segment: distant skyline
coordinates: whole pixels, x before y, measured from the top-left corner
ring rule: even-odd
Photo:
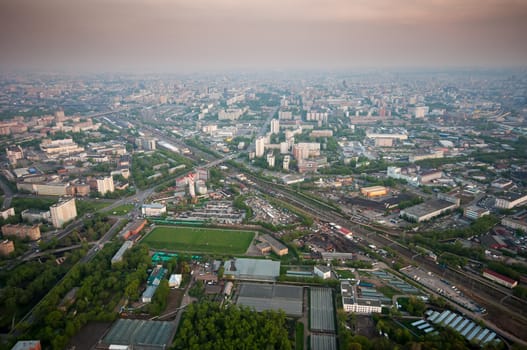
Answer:
[[[244,0],[0,0],[0,70],[19,69],[46,70],[188,72],[204,70],[291,69],[326,69],[462,67],[527,67],[527,0]]]

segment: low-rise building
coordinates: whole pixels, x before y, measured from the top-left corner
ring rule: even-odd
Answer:
[[[278,261],[265,260],[261,259],[238,258],[226,261],[224,265],[224,277],[242,280],[269,281],[275,281],[280,274],[280,262]]]
[[[7,224],[2,226],[1,231],[4,236],[12,236],[17,237],[23,239],[28,239],[33,241],[41,238],[41,234],[40,230],[39,225],[31,225],[33,226],[18,224],[15,225],[11,224]]]
[[[34,222],[45,221],[50,222],[51,220],[51,214],[49,210],[47,211],[43,211],[35,209],[27,209],[23,211],[22,210],[21,215],[22,219],[32,223]]]
[[[361,188],[361,194],[369,198],[387,195],[388,191],[387,187],[381,186],[372,186],[370,187],[365,187]]]
[[[313,271],[315,275],[323,279],[327,279],[331,278],[331,268],[330,268],[327,266],[321,265],[317,265],[319,266],[314,266],[314,267]]]
[[[41,350],[41,344],[39,340],[20,340],[10,349],[13,350]]]
[[[489,213],[491,212],[487,209],[476,206],[469,206],[464,209],[464,216],[470,219],[476,220],[477,219],[483,216],[491,214]]]
[[[172,274],[169,279],[169,287],[172,288],[179,288],[180,285],[182,281],[182,275],[180,274]]]
[[[506,227],[516,230],[520,230],[524,232],[527,232],[527,219],[523,218],[508,217],[504,217],[501,221],[501,224]]]
[[[15,216],[15,211],[13,207],[3,210],[0,211],[0,217],[5,220],[9,218],[10,217]]]
[[[143,204],[141,208],[142,214],[145,216],[152,217],[156,217],[164,215],[166,212],[166,205],[158,203],[152,203],[150,204]]]
[[[513,288],[517,286],[518,285],[518,281],[498,273],[489,269],[484,269],[483,272],[483,276],[491,280],[508,288]]]
[[[346,312],[352,312],[362,314],[381,313],[382,310],[381,301],[377,299],[357,298],[354,292],[354,288],[349,281],[341,281],[341,291],[343,307]]]
[[[126,251],[130,249],[133,245],[133,242],[131,241],[125,241],[120,248],[114,255],[111,260],[111,263],[112,265],[116,263],[121,262]]]
[[[15,249],[14,242],[9,240],[4,240],[0,242],[0,255],[3,256],[7,256],[13,252],[14,252]]]
[[[269,244],[272,250],[276,255],[281,256],[288,254],[288,247],[283,244],[268,234],[264,234],[260,236],[259,235],[258,239],[264,242]]]
[[[408,220],[416,222],[420,222],[429,220],[442,214],[455,209],[460,206],[460,199],[455,197],[442,194],[438,194],[437,199],[430,200],[425,202],[405,209],[400,212],[400,216]]]
[[[508,192],[496,198],[495,205],[496,208],[503,209],[511,209],[522,204],[527,203],[527,194]]]

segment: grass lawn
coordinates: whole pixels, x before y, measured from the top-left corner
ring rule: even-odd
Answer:
[[[113,209],[110,213],[114,215],[123,215],[127,214],[134,209],[134,205],[132,204],[124,204],[120,206],[117,206],[119,207]]]
[[[156,249],[164,249],[174,251],[182,251],[225,254],[244,254],[251,242],[255,234],[253,231],[244,231],[189,227],[160,226],[155,228],[143,241],[150,247]]]
[[[386,296],[386,297],[391,298],[395,295],[399,294],[403,294],[403,293],[395,289],[390,286],[386,285],[383,286],[375,289],[378,291]]]
[[[304,348],[304,324],[300,322],[297,322],[296,324],[295,339],[295,349],[298,350],[303,350]]]
[[[112,203],[94,200],[93,201],[85,199],[81,200],[76,200],[75,202],[77,210],[78,215],[81,216],[85,214],[86,213],[92,213],[108,206]]]
[[[337,275],[342,279],[350,279],[355,278],[355,274],[352,271],[348,270],[336,270]]]

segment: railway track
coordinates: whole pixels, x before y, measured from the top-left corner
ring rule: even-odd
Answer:
[[[508,314],[513,314],[527,324],[527,302],[513,295],[511,291],[501,286],[496,285],[480,276],[453,268],[443,268],[437,264],[421,256],[416,256],[416,253],[390,237],[399,234],[395,231],[352,221],[350,217],[336,212],[328,205],[320,201],[313,202],[307,197],[297,197],[294,192],[279,185],[266,182],[251,175],[252,179],[264,193],[270,191],[285,201],[300,208],[314,217],[329,222],[333,222],[349,229],[365,237],[365,240],[380,247],[389,247],[395,251],[409,263],[416,263],[432,272],[453,282],[492,304]]]

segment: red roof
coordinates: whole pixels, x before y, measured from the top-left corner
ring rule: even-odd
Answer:
[[[353,233],[349,230],[345,228],[342,228],[338,230],[338,232],[344,235],[348,235]]]
[[[484,269],[483,272],[493,276],[502,280],[508,283],[513,284],[517,282],[513,279],[506,276],[500,274],[494,271],[488,269]]]

